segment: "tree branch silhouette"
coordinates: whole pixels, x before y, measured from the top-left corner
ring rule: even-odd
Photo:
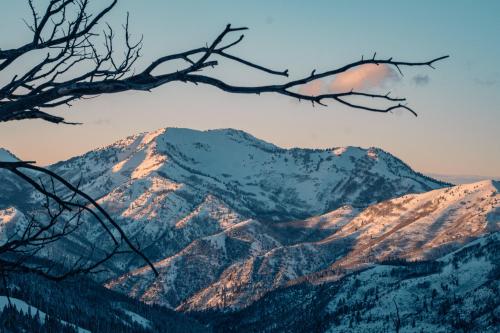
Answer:
[[[235,86],[204,73],[210,69],[219,65],[219,59],[231,60],[245,67],[277,76],[289,77],[289,70],[274,70],[229,53],[228,50],[233,48],[245,39],[243,34],[233,41],[225,43],[226,39],[233,33],[247,30],[247,27],[232,27],[229,23],[210,45],[178,53],[163,56],[154,61],[141,71],[135,72],[134,64],[139,58],[142,45],[142,38],[135,43],[131,42],[128,13],[124,27],[125,52],[121,59],[115,58],[113,42],[115,38],[114,30],[107,24],[102,32],[97,32],[100,20],[117,4],[117,0],[112,1],[108,6],[93,15],[88,10],[89,0],[51,0],[43,14],[38,14],[31,1],[29,1],[33,16],[33,23],[27,25],[33,33],[33,40],[17,48],[0,51],[0,71],[5,70],[18,59],[34,51],[47,51],[46,56],[42,57],[38,63],[23,74],[15,76],[0,89],[0,122],[28,119],[41,119],[55,123],[67,123],[64,118],[48,113],[47,109],[54,108],[88,96],[123,92],[132,90],[147,91],[172,82],[187,82],[210,85],[230,93],[249,94],[276,93],[296,99],[324,105],[326,100],[331,100],[353,108],[376,112],[388,112],[400,108],[416,114],[405,102],[406,98],[393,98],[386,94],[374,94],[358,91],[348,91],[328,94],[308,95],[297,92],[296,88],[315,80],[340,74],[357,67],[369,64],[393,66],[401,72],[401,67],[412,66],[424,66],[432,68],[435,63],[448,57],[444,56],[421,62],[411,62],[377,58],[375,53],[372,58],[362,59],[338,68],[319,73],[312,71],[310,75],[279,84],[256,86]],[[387,108],[371,107],[348,100],[352,96],[357,97],[376,98],[391,103]],[[185,61],[185,65],[172,72],[162,72],[160,66],[175,60]],[[100,35],[104,40],[104,47],[99,51],[94,38]],[[71,11],[77,12],[70,18]]]
[[[118,224],[98,203],[87,194],[52,171],[32,164],[30,161],[19,161],[15,162],[0,162],[0,169],[6,169],[27,183],[45,198],[45,203],[43,207],[50,219],[45,220],[32,216],[28,223],[20,233],[15,233],[8,239],[0,244],[0,271],[11,271],[34,272],[55,280],[60,280],[78,274],[91,272],[118,253],[124,253],[120,249],[124,246],[128,248],[130,252],[140,256],[157,276],[158,273],[151,261],[135,246]],[[54,266],[38,265],[30,262],[40,250],[44,249],[47,245],[61,240],[74,232],[83,224],[82,215],[85,211],[95,218],[113,243],[112,249],[105,254],[103,258],[94,261],[79,259],[63,273],[55,274],[49,273]],[[35,176],[40,174],[47,177],[51,186],[47,187],[41,179],[36,180]],[[63,190],[56,191],[55,182],[62,186]],[[55,213],[52,208],[51,201],[56,205]],[[31,173],[26,172],[22,169],[31,171]],[[118,234],[118,239],[113,232]]]

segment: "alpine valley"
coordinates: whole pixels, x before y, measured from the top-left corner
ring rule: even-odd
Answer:
[[[500,328],[500,183],[490,180],[456,186],[433,179],[413,170],[398,158],[379,148],[337,147],[329,149],[284,149],[234,129],[201,131],[177,128],[167,128],[126,138],[106,147],[51,165],[50,169],[93,197],[111,214],[128,236],[154,264],[159,276],[139,257],[131,253],[121,254],[106,262],[98,274],[81,277],[78,283],[67,281],[55,283],[39,277],[13,276],[8,282],[18,309],[29,309],[66,324],[69,331],[115,332],[485,332],[498,332]],[[11,174],[4,170],[0,174],[0,241],[16,236],[40,205],[41,197]],[[111,243],[109,237],[95,220],[88,218],[77,231],[38,254],[41,258],[62,265],[84,252],[99,254]],[[0,160],[15,160],[16,156],[0,148]],[[7,304],[0,295],[0,310]]]

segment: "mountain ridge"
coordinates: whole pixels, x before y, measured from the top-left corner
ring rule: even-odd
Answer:
[[[327,214],[336,221],[338,227],[331,228],[329,236],[315,241],[294,243],[287,245],[279,241],[276,247],[254,255],[247,255],[243,261],[237,260],[224,264],[224,255],[219,256],[217,249],[203,246],[205,254],[212,258],[209,262],[222,265],[223,271],[214,284],[192,296],[178,307],[184,311],[203,310],[214,308],[238,309],[246,306],[276,287],[299,283],[305,279],[314,283],[336,280],[349,272],[358,270],[375,262],[396,258],[411,260],[428,260],[459,247],[470,240],[500,230],[500,198],[497,186],[491,180],[477,183],[458,186],[415,195],[408,195],[377,204],[352,215],[348,223],[341,218],[349,215],[349,211],[339,215]],[[162,286],[162,281],[156,281],[147,266],[107,285],[123,292],[128,289],[138,292],[151,281],[153,285],[144,289],[144,294],[134,294],[144,301],[169,305],[161,301],[162,297],[175,287],[175,278]],[[177,253],[175,260],[192,260],[203,244],[192,243],[179,258]],[[160,272],[167,268],[164,274],[170,275],[170,262],[163,261]],[[209,275],[217,271],[217,265],[214,270],[204,271]],[[365,227],[366,232],[359,233]],[[121,289],[126,280],[126,287]]]
[[[217,311],[231,313],[250,306],[274,291],[304,283],[323,284],[342,280],[345,276],[386,260],[431,260],[456,249],[470,241],[496,231],[500,220],[498,184],[492,181],[453,187],[412,170],[406,163],[379,148],[339,147],[324,149],[281,148],[256,138],[242,131],[227,129],[203,131],[169,128],[127,137],[112,144],[49,166],[51,170],[72,182],[81,184],[81,189],[93,196],[110,213],[133,242],[139,244],[145,255],[155,263],[160,275],[157,279],[140,259],[132,256],[120,256],[105,264],[105,272],[95,277],[100,284],[145,302],[163,305],[182,312]],[[89,218],[75,234],[69,236],[67,246],[55,249],[76,258],[80,251],[97,244],[104,249],[111,242],[97,224]],[[29,212],[28,205],[0,195],[0,219],[13,214],[6,210],[16,207],[16,219],[22,221],[22,214]],[[0,232],[8,232],[8,228],[0,228]]]
[[[202,131],[174,128],[169,128],[128,137],[113,144],[87,153],[64,162],[55,163],[50,168],[64,173],[68,168],[82,166],[77,164],[79,160],[89,160],[97,158],[115,158],[117,163],[108,163],[114,174],[110,178],[117,178],[121,175],[134,179],[142,178],[157,170],[170,178],[175,174],[166,172],[161,169],[163,164],[171,169],[178,168],[177,173],[188,173],[191,178],[206,178],[207,183],[231,183],[216,185],[219,189],[224,191],[231,187],[239,187],[248,200],[253,200],[248,196],[259,197],[258,186],[246,180],[259,174],[251,172],[251,168],[259,168],[271,175],[275,174],[274,182],[282,181],[279,174],[285,174],[292,177],[297,174],[302,175],[320,168],[325,159],[341,158],[335,164],[333,170],[325,171],[327,175],[331,175],[336,165],[342,167],[350,162],[349,159],[361,162],[377,161],[376,153],[381,154],[383,159],[389,160],[396,167],[403,171],[403,175],[394,175],[394,171],[380,176],[397,177],[411,177],[404,186],[409,187],[413,186],[416,192],[449,185],[446,183],[437,181],[412,171],[410,167],[392,155],[377,148],[364,149],[356,147],[321,149],[284,149],[257,139],[243,131],[226,129]],[[341,201],[319,209],[325,211],[343,205]],[[346,180],[348,184],[336,184],[347,187],[346,193],[355,186],[352,180]],[[262,156],[261,164],[252,161],[259,152]],[[377,171],[361,165],[364,173]],[[293,168],[292,172],[284,173],[279,168]],[[348,204],[350,199],[345,197],[339,199]],[[271,188],[263,190],[280,190],[271,184]],[[359,204],[366,204],[366,199],[361,198]],[[356,165],[346,165],[349,171]],[[317,160],[310,162],[310,155]],[[105,193],[96,193],[97,198]],[[309,186],[308,191],[315,191]],[[98,155],[112,155],[107,157]],[[69,178],[76,178],[74,174]],[[292,163],[286,163],[293,159]],[[230,188],[230,192],[235,190]]]

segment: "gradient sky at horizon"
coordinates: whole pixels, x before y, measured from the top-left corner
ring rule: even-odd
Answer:
[[[84,122],[82,126],[53,125],[39,121],[0,123],[0,146],[8,149],[23,159],[36,160],[41,164],[52,163],[109,143],[131,134],[171,126],[204,129],[232,127],[244,130],[257,137],[284,147],[378,146],[398,156],[419,171],[447,174],[467,174],[500,177],[500,19],[500,1],[314,1],[203,1],[121,0],[107,19],[118,33],[126,12],[130,11],[132,32],[137,36],[144,35],[143,57],[138,68],[159,56],[198,47],[210,42],[229,22],[236,26],[249,26],[245,39],[232,53],[275,69],[289,69],[293,78],[309,74],[312,69],[324,70],[340,66],[376,52],[380,57],[414,61],[426,60],[448,54],[450,58],[435,65],[437,70],[426,68],[403,68],[405,77],[383,81],[376,91],[407,97],[410,106],[419,113],[419,117],[400,111],[389,114],[376,114],[346,108],[334,103],[327,107],[316,107],[277,95],[231,95],[210,87],[176,84],[163,86],[150,93],[132,92],[103,96],[90,100],[75,103],[71,109],[63,107],[55,111],[71,121]],[[30,17],[25,1],[0,0],[1,5],[8,3],[9,11],[0,12],[0,31],[2,48],[16,47],[27,41],[30,35],[21,19]],[[283,80],[254,72],[224,61],[215,74],[237,84],[257,84]],[[93,1],[100,6],[104,1]]]

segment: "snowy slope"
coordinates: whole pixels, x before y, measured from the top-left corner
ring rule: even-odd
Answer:
[[[155,263],[155,266],[160,273],[160,277],[156,278],[147,267],[135,270],[107,284],[107,287],[123,292],[148,303],[156,303],[174,308],[196,292],[210,286],[218,281],[225,269],[234,263],[244,259],[260,255],[274,248],[281,246],[280,242],[271,236],[267,227],[255,220],[247,220],[224,229],[224,231],[196,239],[178,253]]]
[[[350,272],[358,270],[377,262],[396,259],[427,260],[449,252],[477,237],[500,230],[500,196],[494,182],[489,181],[437,190],[421,194],[408,195],[371,206],[361,212],[345,207],[318,217],[264,227],[261,222],[253,221],[241,222],[215,235],[198,239],[178,253],[155,264],[161,273],[161,279],[156,279],[147,266],[108,283],[108,287],[124,292],[148,302],[159,303],[184,310],[235,309],[249,305],[271,290],[306,280],[316,283],[337,280]]]
[[[376,267],[347,279],[328,306],[328,311],[335,313],[339,308],[340,299],[344,300],[342,307],[362,302],[371,303],[363,309],[356,330],[360,332],[378,332],[392,328],[393,324],[382,319],[387,315],[394,317],[397,304],[403,326],[402,332],[428,331],[439,332],[448,332],[461,329],[467,330],[467,325],[481,327],[483,332],[496,330],[489,321],[490,314],[494,311],[500,314],[500,296],[495,275],[498,268],[500,237],[498,232],[489,237],[482,238],[453,253],[449,254],[438,260],[434,270],[422,266],[424,272],[419,272],[419,268],[414,269],[413,276],[411,270],[391,265]],[[350,321],[346,319],[340,321],[340,325],[333,325],[329,331],[334,332],[348,329]],[[398,274],[410,276],[402,283]],[[359,281],[359,287],[354,288],[355,281]],[[379,293],[371,293],[378,288]],[[368,322],[369,318],[376,319]]]
[[[500,234],[496,232],[480,238],[434,261],[419,261],[415,262],[397,261],[381,263],[348,275],[337,281],[320,284],[302,283],[271,292],[245,309],[234,313],[221,315],[214,312],[203,315],[204,320],[213,324],[218,332],[361,332],[397,332],[396,325],[399,312],[400,332],[437,332],[441,333],[462,332],[498,332],[500,309],[499,267],[500,257]]]

